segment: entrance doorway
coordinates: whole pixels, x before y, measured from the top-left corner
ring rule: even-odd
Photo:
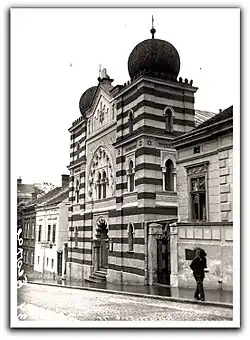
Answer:
[[[100,217],[97,222],[96,235],[97,240],[99,245],[99,248],[98,265],[97,267],[100,269],[105,269],[105,271],[108,267],[108,258],[109,244],[108,231],[107,222],[105,218],[104,217]]]
[[[103,228],[100,233],[100,263],[99,267],[102,268],[108,268],[108,247],[109,249],[108,242],[108,233],[107,228]]]
[[[157,282],[163,284],[170,285],[171,264],[171,260],[170,255],[171,257],[170,248],[170,241],[169,226],[167,226],[167,228],[164,232],[162,238],[158,239],[157,240]]]

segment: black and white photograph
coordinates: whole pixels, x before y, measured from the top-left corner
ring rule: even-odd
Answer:
[[[240,326],[240,43],[240,26],[241,12],[239,8],[183,8],[179,7],[125,8],[52,8],[12,7],[10,12],[10,85],[11,217],[10,243],[11,285],[10,307],[12,328],[236,328]]]

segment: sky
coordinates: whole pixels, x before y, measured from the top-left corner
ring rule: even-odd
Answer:
[[[173,44],[180,54],[181,66],[179,76],[193,80],[193,85],[198,87],[195,98],[195,109],[217,112],[239,102],[240,41],[239,10],[235,9],[154,8],[124,9],[97,8],[97,9],[80,8],[54,9],[24,8],[11,10],[10,43],[10,75],[11,141],[12,165],[15,177],[22,177],[24,183],[34,183],[47,181],[60,186],[62,174],[69,173],[68,169],[70,148],[70,135],[68,130],[74,120],[80,117],[79,104],[80,97],[85,90],[97,84],[99,65],[106,68],[109,76],[114,79],[113,85],[122,84],[129,80],[127,61],[131,50],[141,41],[150,38],[151,18],[153,14],[156,31],[155,38],[166,40]]]

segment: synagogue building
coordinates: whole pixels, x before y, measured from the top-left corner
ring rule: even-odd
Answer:
[[[169,42],[155,38],[155,29],[151,28],[152,37],[137,44],[128,57],[128,69],[130,80],[122,85],[112,86],[113,80],[104,68],[100,73],[98,82],[84,92],[80,99],[79,106],[81,115],[69,128],[71,144],[70,148],[69,223],[68,255],[66,277],[79,280],[105,281],[121,284],[151,285],[156,282],[178,286],[177,240],[178,230],[177,224],[180,214],[183,220],[186,210],[182,206],[178,214],[178,203],[188,204],[178,193],[178,179],[175,140],[195,129],[196,119],[194,104],[197,89],[191,80],[178,78],[180,67],[180,57],[175,47]],[[200,194],[200,206],[191,215],[203,220],[209,213],[203,209],[205,197]],[[206,114],[205,119],[211,118]],[[182,147],[179,141],[178,148]]]

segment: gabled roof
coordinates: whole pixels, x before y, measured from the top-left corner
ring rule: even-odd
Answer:
[[[27,201],[26,208],[33,206],[37,206],[36,205],[44,203],[45,201],[49,199],[55,195],[59,192],[61,188],[59,187],[57,187],[53,189],[49,191],[49,192],[42,196],[36,199],[32,200],[28,202]]]
[[[233,117],[233,106],[231,106],[229,107],[223,111],[215,115],[209,119],[205,121],[196,128],[202,128],[208,126],[210,126],[216,123],[229,118]]]
[[[44,205],[46,206],[50,205],[54,205],[60,203],[69,197],[69,186],[67,183],[66,185],[58,189],[60,189],[60,190],[48,200],[47,199]]]
[[[201,141],[205,139],[214,138],[219,135],[227,133],[233,130],[233,106],[230,107],[212,117],[188,132],[183,134],[179,137],[175,138],[172,144],[176,148],[186,147],[193,144]]]
[[[199,110],[195,110],[195,114],[194,118],[195,126],[196,127],[208,120],[216,115],[217,115],[217,113],[206,111]]]

